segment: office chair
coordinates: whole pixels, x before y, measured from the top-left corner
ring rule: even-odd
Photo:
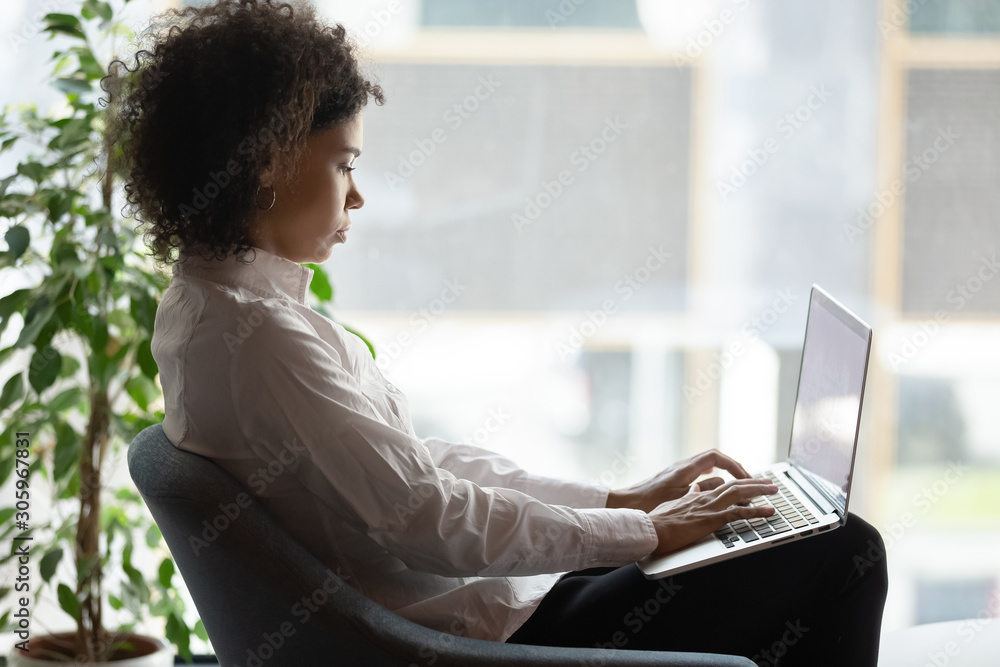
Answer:
[[[164,537],[179,570],[188,587],[221,664],[227,667],[306,667],[332,665],[403,667],[578,667],[582,665],[684,667],[756,667],[747,658],[709,654],[544,647],[511,644],[459,637],[429,629],[407,620],[361,595],[288,535],[237,480],[207,458],[175,448],[158,424],[143,429],[127,448],[129,472]],[[245,506],[230,520],[237,495],[242,493]],[[301,599],[309,598],[317,611],[311,612]],[[222,529],[207,530],[214,523]],[[228,516],[219,505],[228,506]]]

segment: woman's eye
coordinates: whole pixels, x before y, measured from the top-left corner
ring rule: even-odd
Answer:
[[[354,167],[342,166],[341,169],[344,173],[349,173],[355,170],[356,168]]]

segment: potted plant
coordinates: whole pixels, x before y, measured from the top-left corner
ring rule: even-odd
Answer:
[[[133,230],[113,215],[114,174],[100,167],[104,153],[98,83],[105,73],[90,40],[127,32],[107,2],[87,0],[78,6],[78,14],[47,13],[42,30],[72,45],[54,52],[53,85],[65,95],[65,108],[51,116],[40,116],[33,106],[21,107],[18,122],[8,120],[8,108],[0,116],[0,153],[31,142],[39,149],[0,182],[0,216],[7,249],[0,254],[0,268],[42,277],[34,286],[18,289],[0,298],[0,333],[18,316],[23,325],[15,343],[0,351],[0,360],[9,371],[17,354],[31,357],[6,380],[0,395],[0,418],[3,424],[0,484],[13,477],[15,495],[1,500],[3,523],[3,539],[15,545],[4,564],[16,559],[17,585],[2,589],[2,630],[18,632],[18,643],[10,657],[11,664],[52,664],[46,661],[108,662],[128,658],[128,665],[173,665],[173,649],[162,641],[133,634],[136,623],[149,615],[166,618],[166,636],[190,662],[189,638],[192,631],[207,639],[199,621],[189,628],[171,557],[163,558],[154,577],[147,578],[132,562],[135,537],[142,534],[150,547],[158,546],[162,539],[134,491],[120,488],[108,504],[105,476],[123,461],[123,448],[140,429],[163,419],[151,406],[160,394],[149,344],[158,297],[170,279],[149,263]],[[61,608],[76,621],[77,631],[45,636],[26,619],[32,599],[53,588]],[[104,628],[104,603],[132,618],[113,632]],[[43,522],[33,514],[45,486],[51,494],[51,517]]]
[[[5,377],[21,356],[23,360],[0,390],[0,486],[11,480],[15,495],[0,499],[1,538],[13,547],[0,563],[17,573],[10,587],[0,588],[0,631],[19,633],[10,661],[12,665],[50,664],[54,661],[146,667],[174,664],[173,649],[162,641],[134,634],[135,625],[147,617],[165,618],[165,638],[191,663],[190,636],[208,638],[200,619],[188,626],[181,582],[169,555],[160,560],[155,574],[147,575],[132,562],[137,537],[153,550],[162,547],[162,536],[132,488],[108,489],[106,479],[124,460],[127,445],[141,429],[164,419],[155,405],[162,395],[150,347],[156,309],[170,275],[154,265],[133,226],[118,216],[115,201],[119,179],[116,146],[109,145],[99,82],[108,71],[91,45],[114,35],[135,38],[108,1],[83,0],[75,13],[45,14],[43,32],[67,37],[72,46],[55,51],[52,84],[65,95],[66,107],[52,116],[40,116],[32,105],[21,107],[17,121],[9,120],[7,107],[0,114],[0,154],[30,141],[39,149],[0,180],[0,225],[7,248],[0,252],[0,271],[20,271],[40,277],[35,284],[0,296],[0,334],[17,318],[23,325],[15,342],[0,351]],[[30,621],[32,599],[53,588],[60,607],[76,621],[76,631],[45,636]],[[320,303],[330,301],[334,292],[321,266],[308,264],[315,272],[311,290]],[[51,494],[52,517],[43,522],[32,514],[44,482]],[[124,618],[114,632],[105,629],[104,601]]]

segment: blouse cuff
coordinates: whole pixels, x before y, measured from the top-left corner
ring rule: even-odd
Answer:
[[[587,533],[589,540],[585,555],[585,562],[580,569],[603,566],[620,566],[639,560],[652,552],[658,546],[658,539],[652,521],[646,512],[634,509],[618,508],[614,509],[584,509],[579,511],[589,529]]]

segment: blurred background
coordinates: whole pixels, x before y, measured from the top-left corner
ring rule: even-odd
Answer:
[[[408,396],[417,434],[474,443],[505,453],[532,471],[621,487],[681,458],[715,446],[755,469],[786,454],[810,286],[817,282],[873,326],[875,334],[851,509],[883,531],[891,580],[883,629],[987,615],[1000,594],[1000,269],[1000,0],[701,0],[313,0],[322,15],[353,30],[367,67],[387,92],[386,106],[366,108],[364,149],[355,175],[367,204],[353,216],[352,235],[327,264],[335,289],[333,316],[373,340],[382,372]],[[0,103],[35,101],[46,109],[47,44],[41,35],[18,46],[0,43]],[[0,15],[0,34],[13,35],[40,10],[35,2],[13,0]],[[130,2],[136,31],[152,15],[181,1]]]

